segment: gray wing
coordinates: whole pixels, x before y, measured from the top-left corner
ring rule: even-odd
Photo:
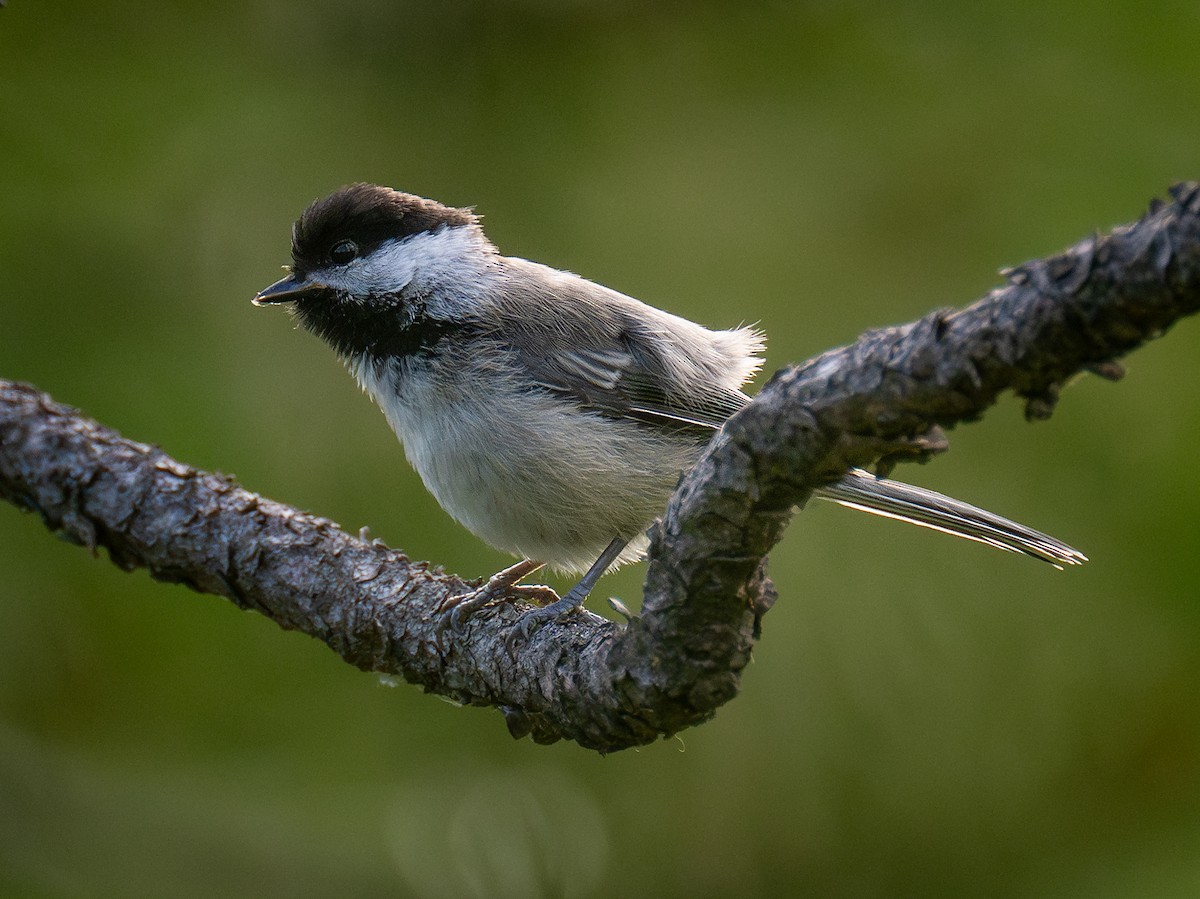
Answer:
[[[637,334],[635,324],[614,334],[591,334],[570,344],[570,348],[539,354],[522,353],[524,364],[535,383],[542,388],[573,398],[582,406],[602,414],[672,431],[693,433],[698,439],[705,440],[730,416],[750,401],[746,395],[701,377],[684,384],[663,360],[660,349],[644,335]]]
[[[502,258],[505,290],[493,294],[491,312],[504,326],[493,328],[493,335],[512,348],[511,362],[537,387],[559,394],[601,414],[672,431],[687,432],[704,441],[750,399],[737,388],[757,369],[762,338],[751,330],[712,331],[594,283],[517,258]],[[537,308],[536,326],[528,315],[531,304]]]

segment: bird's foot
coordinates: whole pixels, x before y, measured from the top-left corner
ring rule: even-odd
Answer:
[[[579,610],[599,578],[615,561],[627,544],[628,539],[619,537],[613,539],[579,581],[565,596],[541,608],[528,611],[514,623],[505,640],[505,646],[510,656],[515,657],[516,651],[521,645],[528,642],[535,632],[545,624],[555,621]]]
[[[526,611],[512,626],[505,638],[505,646],[510,656],[515,656],[517,650],[531,638],[536,631],[546,624],[556,621],[580,610],[588,593],[572,589],[566,595],[543,607]]]
[[[468,619],[481,608],[496,601],[511,601],[516,598],[526,598],[540,605],[553,604],[559,597],[549,586],[535,585],[518,585],[521,579],[542,567],[542,563],[529,560],[524,560],[492,576],[486,584],[468,592],[447,597],[437,606],[438,617],[435,629],[439,649],[445,652],[447,638],[462,631]]]

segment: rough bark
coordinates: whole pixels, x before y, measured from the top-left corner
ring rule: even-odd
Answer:
[[[1008,284],[961,311],[937,311],[910,325],[868,332],[853,344],[776,374],[751,405],[735,416],[678,488],[652,538],[642,615],[627,624],[614,624],[587,612],[542,629],[513,657],[503,640],[521,607],[494,605],[472,618],[464,634],[439,647],[435,625],[439,602],[471,585],[375,542],[363,542],[324,519],[255,495],[224,476],[198,471],[149,446],[130,441],[28,386],[0,380],[0,497],[39,513],[50,529],[88,548],[105,547],[115,564],[220,596],[325,642],[347,661],[365,670],[392,674],[463,703],[498,707],[513,734],[547,742],[565,738],[604,752],[639,745],[704,721],[733,696],[775,593],[765,572],[767,551],[778,541],[794,507],[850,466],[926,457],[945,448],[943,428],[976,419],[1008,388],[1024,398],[1029,419],[1048,418],[1065,380],[1084,369],[1114,380],[1122,373],[1115,360],[1200,307],[1200,184],[1174,186],[1171,203],[1156,203],[1138,222],[1005,272]]]

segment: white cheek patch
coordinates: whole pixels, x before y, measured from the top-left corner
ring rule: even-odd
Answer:
[[[344,265],[318,273],[322,282],[353,297],[363,297],[373,294],[395,294],[408,287],[454,284],[466,278],[476,278],[493,251],[478,229],[472,226],[453,226],[385,242],[368,255]]]

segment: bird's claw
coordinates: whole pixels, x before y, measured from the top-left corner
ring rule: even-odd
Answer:
[[[466,622],[472,614],[492,600],[493,597],[485,587],[462,594],[449,596],[441,602],[438,608],[438,616],[434,625],[435,640],[438,650],[443,653],[447,652],[449,639],[461,633]]]
[[[469,593],[450,597],[444,601],[439,609],[439,615],[436,626],[440,645],[442,636],[448,631],[452,633],[460,633],[464,627],[468,619],[477,611],[492,600],[492,596],[479,596],[480,591],[473,591]]]
[[[434,625],[435,641],[439,651],[445,653],[449,647],[449,640],[462,633],[469,619],[482,608],[490,604],[500,602],[513,602],[520,597],[544,606],[553,605],[559,598],[552,588],[542,585],[520,585],[504,582],[498,583],[494,579],[487,584],[468,592],[447,597],[437,608],[438,616]],[[536,609],[527,614],[533,614],[542,610]]]
[[[544,617],[542,613],[546,612],[548,607],[529,611],[514,623],[504,639],[505,648],[510,657],[515,657],[519,649],[528,642],[532,635],[546,623],[557,616]]]
[[[505,638],[504,643],[509,656],[515,658],[517,652],[543,625],[559,620],[581,608],[582,600],[568,592],[566,596],[540,608],[527,611],[514,623]]]

